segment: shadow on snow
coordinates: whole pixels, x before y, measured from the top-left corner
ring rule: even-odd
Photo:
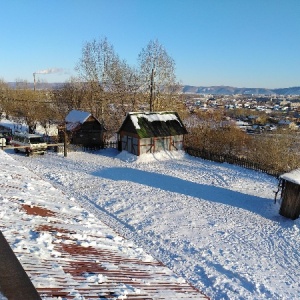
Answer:
[[[118,181],[128,181],[172,192],[194,197],[212,202],[214,202],[228,205],[247,210],[270,219],[275,216],[269,211],[271,205],[274,205],[270,199],[244,194],[240,192],[210,185],[201,184],[166,175],[134,169],[117,167],[106,169],[92,173],[95,176]]]

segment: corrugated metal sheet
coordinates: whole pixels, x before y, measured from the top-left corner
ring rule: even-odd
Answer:
[[[43,299],[93,299],[169,299],[203,299],[208,298],[200,292],[159,262],[149,255],[139,256],[132,243],[121,238],[103,223],[99,221],[96,226],[91,229],[88,220],[82,216],[88,212],[75,207],[73,202],[67,212],[65,208],[69,200],[58,191],[50,193],[45,191],[43,195],[36,195],[34,190],[36,185],[40,184],[41,179],[29,172],[25,175],[14,170],[6,176],[6,180],[0,184],[2,199],[6,201],[6,217],[0,221],[0,227],[28,275],[39,293]],[[45,246],[45,251],[36,253],[36,242],[39,238],[40,247]],[[15,197],[16,192],[21,193],[24,197]],[[110,229],[111,235],[106,234]]]

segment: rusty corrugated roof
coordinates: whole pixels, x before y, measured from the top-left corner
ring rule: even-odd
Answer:
[[[35,287],[43,299],[96,299],[192,299],[208,299],[205,295],[175,274],[168,268],[131,242],[124,239],[107,226],[83,209],[79,207],[66,196],[22,166],[15,162],[12,169],[11,165],[12,161],[3,162],[3,172],[0,185],[1,191],[0,201],[3,208],[0,220],[0,228],[20,261]],[[46,190],[41,190],[41,186],[46,186]]]

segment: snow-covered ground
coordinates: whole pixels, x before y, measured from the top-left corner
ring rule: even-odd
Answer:
[[[5,296],[4,297],[2,293],[0,293],[0,300],[7,300],[7,298]]]
[[[163,263],[213,299],[300,299],[300,247],[299,220],[292,221],[279,215],[279,203],[274,204],[274,192],[277,188],[277,180],[265,174],[226,164],[215,163],[191,157],[181,152],[176,152],[136,157],[124,152],[120,153],[113,149],[109,149],[91,153],[68,153],[67,157],[50,152],[44,156],[25,157],[21,154],[14,154],[12,150],[7,151],[12,158],[25,166],[60,190],[121,235],[130,240]]]
[[[182,299],[206,299],[205,295],[190,285],[182,278],[154,258],[139,246],[121,236],[76,202],[76,200],[35,174],[22,164],[7,154],[0,150],[1,169],[0,174],[0,228],[43,300],[66,299],[82,300],[95,299]],[[1,261],[0,287],[1,299],[32,299],[25,287],[12,267],[12,263],[8,261]]]

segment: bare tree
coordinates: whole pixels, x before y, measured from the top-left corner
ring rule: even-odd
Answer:
[[[52,91],[51,96],[54,105],[55,105],[59,119],[64,120],[65,116],[73,109],[82,110],[86,110],[89,103],[88,98],[89,100],[89,93],[87,84],[81,82],[79,78],[72,77],[59,88]]]
[[[124,61],[115,61],[115,62],[110,70],[108,70],[109,76],[109,84],[107,88],[108,107],[106,109],[107,124],[110,126],[107,128],[111,133],[115,133],[118,129],[123,121],[123,119],[127,112],[135,110],[137,105],[139,94],[139,77],[136,70],[132,68]]]
[[[140,81],[137,71],[131,67],[115,53],[113,46],[109,44],[106,38],[99,41],[94,40],[85,44],[82,51],[82,56],[77,66],[77,69],[80,80],[84,83],[86,100],[84,104],[85,108],[95,115],[100,121],[104,122],[109,131],[114,132],[118,129],[126,112],[130,111],[135,109],[140,87]]]
[[[172,102],[177,100],[177,97],[173,98],[177,93],[177,88],[175,72],[175,63],[161,44],[157,40],[153,41],[151,40],[145,48],[143,48],[138,57],[141,83],[149,98],[149,107],[150,111],[164,109],[172,107]]]
[[[35,91],[31,88],[30,84],[26,81],[18,79],[16,83],[16,88],[8,90],[7,100],[5,102],[5,109],[6,113],[10,115],[13,120],[20,123],[25,123],[28,125],[28,129],[30,133],[34,132],[35,128],[38,123],[49,123],[54,117],[53,112],[53,108],[50,101],[49,96],[49,92],[44,90]]]
[[[119,57],[115,53],[113,46],[108,43],[107,38],[99,41],[94,40],[85,44],[82,50],[82,55],[76,68],[80,79],[88,86],[90,110],[97,117],[103,121],[105,117],[105,106],[107,106],[107,93],[111,88],[112,81],[111,79],[112,71],[119,63]]]
[[[8,105],[9,103],[9,99],[10,89],[7,83],[5,83],[1,78],[0,80],[0,115],[3,113],[9,114],[9,109]]]

